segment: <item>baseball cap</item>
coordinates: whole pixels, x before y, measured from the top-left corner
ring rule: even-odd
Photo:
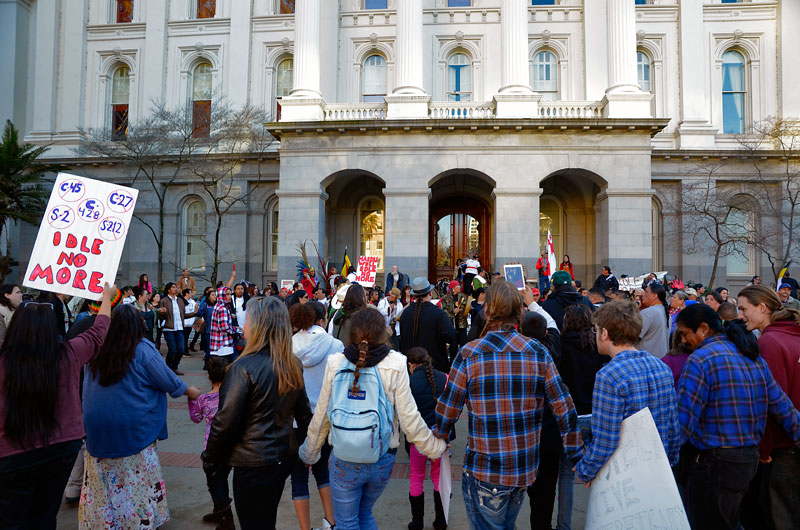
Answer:
[[[778,289],[780,289],[779,290],[784,288],[791,289],[792,287],[790,284],[786,283],[781,283]]]
[[[537,288],[532,288],[531,290],[532,294],[536,295],[540,294],[540,290]]]
[[[572,279],[568,271],[556,271],[552,276],[551,281],[554,286],[567,285],[571,285]]]

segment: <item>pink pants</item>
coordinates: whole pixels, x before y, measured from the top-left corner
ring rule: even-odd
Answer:
[[[415,445],[411,444],[410,451],[410,495],[415,497],[423,494],[423,486],[426,473],[426,465],[429,459],[418,452]],[[439,459],[431,461],[431,479],[434,485],[434,490],[439,492],[439,483],[440,461]]]

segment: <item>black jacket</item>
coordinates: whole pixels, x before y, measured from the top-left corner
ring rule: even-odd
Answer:
[[[236,467],[259,467],[283,463],[296,460],[299,443],[293,427],[293,419],[297,422],[299,432],[304,437],[312,416],[304,386],[283,396],[278,396],[278,378],[267,347],[259,352],[237,359],[229,368],[220,388],[219,409],[213,421],[203,460],[215,465],[226,464]]]
[[[568,306],[576,304],[582,304],[587,306],[593,311],[596,309],[589,299],[583,296],[570,286],[560,288],[546,300],[541,304],[542,308],[554,319],[560,331],[563,327],[563,323],[564,311]]]
[[[65,321],[65,312],[71,323],[72,317],[71,312],[65,303],[61,301],[58,297],[53,296],[47,301],[52,304],[57,320],[58,334],[62,339],[66,339],[68,328]]]
[[[619,290],[619,282],[616,277],[612,274],[605,276],[600,274],[594,283],[592,289],[600,289],[604,294],[609,290]]]
[[[413,347],[424,347],[432,358],[434,369],[449,374],[450,366],[447,350],[447,345],[456,343],[456,334],[452,323],[446,313],[440,308],[429,302],[423,303],[419,317],[418,330],[416,341],[413,336],[413,327],[416,302],[414,302],[402,311],[399,321],[400,329],[400,349],[403,354]]]
[[[594,342],[587,348],[581,346],[581,337],[579,332],[570,330],[561,336],[561,364],[559,368],[562,379],[567,386],[573,399],[578,415],[592,414],[592,401],[595,377],[598,371],[611,359],[598,353],[597,348]]]
[[[422,418],[429,427],[434,425],[436,421],[435,411],[438,401],[446,385],[447,379],[446,374],[434,369],[433,373],[436,386],[435,398],[432,392],[423,367],[419,367],[414,372],[409,375],[409,380],[410,388],[420,414]]]

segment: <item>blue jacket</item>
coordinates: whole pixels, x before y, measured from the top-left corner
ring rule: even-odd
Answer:
[[[203,330],[204,335],[210,335],[211,327],[211,322],[214,309],[214,305],[210,305],[205,301],[200,303],[197,315],[203,319],[205,323],[205,326]]]
[[[83,391],[83,421],[86,435],[87,452],[97,458],[120,458],[137,454],[157,440],[167,439],[167,408],[166,393],[175,398],[183,396],[188,386],[169,369],[152,342],[144,338],[136,348],[134,356],[123,379],[117,383],[106,387],[100,385],[87,366],[85,372]]]

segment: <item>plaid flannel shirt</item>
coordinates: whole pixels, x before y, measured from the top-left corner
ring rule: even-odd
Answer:
[[[700,450],[721,447],[748,447],[758,445],[764,433],[768,411],[781,424],[796,444],[800,443],[800,414],[774,379],[768,366],[762,356],[752,361],[739,352],[734,344],[722,335],[717,335],[704,340],[686,361],[679,381],[678,392],[679,419],[682,429],[682,443],[689,441]]]
[[[630,350],[619,353],[605,366],[596,375],[592,404],[592,441],[576,468],[577,476],[584,482],[591,481],[618,448],[622,421],[648,406],[671,465],[675,465],[678,459],[680,435],[673,375],[665,363],[645,351]]]
[[[439,433],[449,433],[459,417],[465,402],[469,411],[468,439],[463,467],[477,479],[490,484],[517,487],[527,487],[535,481],[539,460],[540,435],[544,406],[550,407],[558,423],[566,452],[572,457],[580,453],[581,442],[577,426],[577,417],[571,397],[546,349],[538,342],[514,331],[498,332],[491,333],[464,346],[454,361],[446,388],[439,400],[436,410],[436,428]]]
[[[231,313],[226,302],[218,301],[214,308],[211,321],[210,342],[210,351],[217,351],[226,346],[233,346],[234,341],[233,337],[234,331]]]

